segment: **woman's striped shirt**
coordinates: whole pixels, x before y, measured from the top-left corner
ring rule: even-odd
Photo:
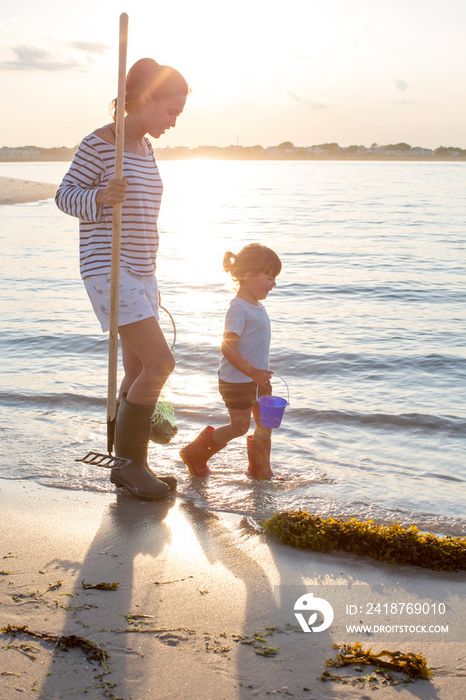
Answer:
[[[96,205],[96,197],[99,189],[104,189],[110,179],[114,178],[115,146],[107,143],[93,133],[83,139],[70,167],[56,194],[56,204],[60,210],[79,219],[80,239],[80,268],[82,278],[111,272],[111,250],[113,207],[109,205]],[[123,176],[130,180],[122,208],[121,257],[121,266],[140,276],[154,275],[159,241],[157,222],[163,187],[150,141],[146,138],[150,153],[146,156],[138,156],[124,152]]]

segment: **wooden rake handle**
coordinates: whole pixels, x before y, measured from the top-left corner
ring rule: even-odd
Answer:
[[[118,203],[113,206],[113,216],[111,264],[110,316],[109,339],[107,413],[107,446],[110,455],[113,448],[117,393],[118,344],[119,293],[122,210],[122,203]],[[128,34],[128,16],[125,12],[120,15],[119,34],[119,48],[118,87],[116,113],[115,170],[114,179],[123,179],[124,134],[125,102],[126,84],[126,65]]]

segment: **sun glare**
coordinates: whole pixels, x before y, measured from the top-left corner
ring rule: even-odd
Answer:
[[[160,217],[160,230],[168,232],[164,241],[164,246],[176,246],[172,254],[176,256],[176,249],[182,249],[190,265],[177,274],[201,285],[210,284],[224,284],[224,279],[221,264],[225,250],[225,243],[221,234],[227,221],[229,234],[233,232],[235,225],[230,216],[230,197],[234,194],[236,183],[236,170],[230,162],[211,160],[190,160],[182,162],[161,162],[159,166],[164,184],[164,199]],[[179,198],[172,194],[175,190],[184,192],[183,208],[179,207]],[[171,186],[171,177],[176,178],[176,185]],[[170,240],[172,231],[176,238]],[[196,187],[191,186],[194,179]]]
[[[200,566],[203,561],[207,564],[207,559],[202,547],[194,533],[193,529],[190,525],[185,516],[180,510],[178,502],[169,512],[165,520],[166,525],[169,527],[172,534],[171,549],[171,553],[173,557],[180,556],[185,563],[189,557]]]

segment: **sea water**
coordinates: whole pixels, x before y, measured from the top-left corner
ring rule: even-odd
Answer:
[[[158,163],[165,186],[159,225],[161,240],[157,272],[163,303],[176,321],[176,367],[167,391],[175,403],[179,432],[167,446],[150,444],[150,463],[156,471],[178,476],[180,497],[212,510],[243,514],[258,522],[276,512],[300,508],[327,517],[353,517],[385,523],[395,521],[440,533],[465,534],[466,425],[465,164],[414,162],[246,162],[193,160]],[[113,491],[107,470],[74,461],[91,450],[105,453],[108,342],[93,314],[78,273],[78,222],[47,202],[0,207],[1,286],[0,477],[74,490]],[[177,453],[207,425],[222,426],[228,419],[217,389],[217,370],[224,315],[234,290],[222,267],[223,254],[256,240],[275,249],[284,264],[277,285],[265,302],[272,326],[271,368],[275,373],[274,394],[290,400],[281,425],[272,435],[272,466],[283,481],[257,483],[247,478],[246,437],[234,440],[211,460],[213,475],[207,479],[191,478]],[[68,167],[67,163],[1,163],[0,175],[58,183]]]

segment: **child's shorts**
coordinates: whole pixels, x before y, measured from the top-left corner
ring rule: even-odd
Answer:
[[[158,305],[158,288],[155,276],[139,276],[121,267],[120,274],[119,297],[119,326],[127,325],[151,317],[159,318]],[[105,274],[85,277],[83,281],[95,313],[101,325],[103,332],[109,331],[110,321],[110,296],[111,274]]]
[[[263,386],[258,386],[255,382],[235,383],[226,382],[219,378],[219,390],[227,409],[234,409],[244,410],[252,407],[257,399],[257,392],[259,397],[272,394],[272,388],[270,382]]]

